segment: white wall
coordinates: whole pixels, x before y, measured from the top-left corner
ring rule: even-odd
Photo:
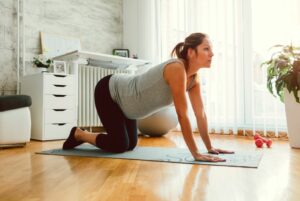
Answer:
[[[157,1],[153,0],[123,0],[123,47],[130,49],[131,54],[137,54],[139,59],[142,59],[150,61],[153,64],[159,63],[160,53],[160,47],[159,49],[160,41],[157,35],[157,21],[160,17],[155,13],[158,13],[156,9],[158,5]]]
[[[111,54],[113,48],[122,48],[123,42],[123,9],[122,11],[123,4],[122,0],[41,0],[22,0],[26,2],[25,9],[25,18],[26,16],[25,26],[26,60],[31,61],[34,56],[41,53],[39,31],[67,36],[76,37],[81,38],[82,50]],[[17,38],[16,34],[17,30],[17,21],[16,17],[17,7],[17,0],[0,0],[0,94],[15,94],[17,84],[16,60]],[[33,70],[31,62],[26,62],[26,70],[30,71]]]
[[[128,49],[130,50],[130,57],[134,54],[138,54],[138,31],[139,33],[138,26],[138,20],[139,22],[137,10],[138,10],[138,0],[123,0],[123,46]]]

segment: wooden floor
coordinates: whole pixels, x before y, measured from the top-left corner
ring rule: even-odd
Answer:
[[[167,200],[165,201],[188,200],[199,201],[203,200],[216,201],[269,201],[300,200],[300,150],[290,148],[287,141],[275,141],[272,148],[256,149],[252,140],[244,137],[224,136],[212,135],[212,140],[215,147],[231,149],[236,151],[243,150],[255,150],[265,152],[258,169],[182,164],[114,159],[54,156],[34,154],[38,151],[61,147],[63,141],[42,142],[32,141],[24,148],[0,149],[0,201],[35,201],[39,200],[56,201],[101,201],[119,201],[123,200],[134,201],[150,200],[154,201]],[[159,138],[140,137],[139,146],[185,147],[182,137],[178,131]],[[199,146],[203,148],[203,143],[196,137]]]

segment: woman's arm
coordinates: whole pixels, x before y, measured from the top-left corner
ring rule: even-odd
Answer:
[[[222,153],[235,153],[232,151],[228,151],[220,149],[213,148],[208,133],[208,125],[206,115],[203,104],[203,100],[202,99],[200,83],[198,77],[196,77],[195,83],[193,87],[189,90],[189,96],[197,122],[198,129],[200,133],[202,139],[209,153],[217,154]]]
[[[202,139],[208,151],[210,151],[212,148],[211,142],[208,133],[208,127],[206,115],[203,104],[203,100],[202,99],[200,85],[198,77],[196,77],[194,86],[189,90],[189,96],[197,122],[198,129]]]
[[[186,80],[187,80],[184,66],[179,63],[173,63],[166,66],[164,72],[164,77],[171,89],[176,110],[178,118],[182,131],[184,139],[191,153],[196,160],[209,161],[215,162],[220,161],[225,161],[217,157],[210,156],[208,155],[204,155],[200,154],[194,139],[190,122],[188,115],[187,99],[186,94]]]
[[[179,122],[182,130],[184,139],[191,153],[194,157],[198,154],[198,149],[194,139],[192,135],[192,130],[190,122],[188,116],[187,101],[186,92],[185,94],[186,82],[186,76],[185,69],[183,65],[179,63],[171,63],[166,66],[164,70],[164,77],[171,89],[174,103]]]

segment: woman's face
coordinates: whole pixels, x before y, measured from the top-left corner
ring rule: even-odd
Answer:
[[[211,65],[212,58],[214,54],[213,55],[211,43],[208,38],[204,38],[202,44],[198,45],[197,48],[197,52],[194,50],[190,58],[192,62],[194,62],[196,63],[198,67],[210,67]]]

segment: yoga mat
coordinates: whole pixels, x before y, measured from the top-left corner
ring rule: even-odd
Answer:
[[[105,152],[91,145],[87,144],[82,144],[84,145],[79,146],[74,149],[69,150],[55,149],[38,152],[36,153],[41,154],[51,155],[72,156],[92,157],[103,158],[115,158],[122,159],[143,160],[148,161],[169,162],[174,163],[197,164],[202,165],[200,164],[219,166],[241,167],[250,168],[257,168],[262,157],[262,151],[244,151],[242,152],[238,151],[234,154],[219,154],[218,156],[226,159],[226,162],[210,162],[194,161],[194,159],[190,153],[189,150],[180,148],[174,148],[152,147],[136,147],[133,151],[129,151],[124,153],[113,153]]]

